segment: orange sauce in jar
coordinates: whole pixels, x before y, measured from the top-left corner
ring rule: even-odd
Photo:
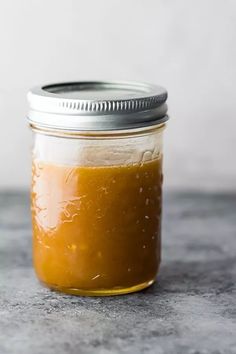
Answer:
[[[55,164],[35,160],[33,164],[32,207],[33,235],[33,254],[35,270],[40,280],[48,286],[68,293],[84,295],[107,295],[125,293],[140,290],[151,284],[155,279],[160,262],[161,199],[162,179],[162,158],[138,164],[115,166],[71,166]]]

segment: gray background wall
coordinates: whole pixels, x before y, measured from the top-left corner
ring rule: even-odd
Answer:
[[[236,0],[102,0],[97,1],[87,0],[1,0],[0,5],[0,118],[1,122],[0,137],[0,188],[24,188],[28,186],[30,178],[30,152],[31,136],[25,120],[27,109],[26,95],[28,88],[37,84],[68,80],[101,79],[141,80],[164,85],[169,91],[169,110],[171,118],[165,135],[165,188],[178,188],[231,189],[236,187],[236,165],[235,161],[236,139],[236,97],[235,90],[236,68]]]

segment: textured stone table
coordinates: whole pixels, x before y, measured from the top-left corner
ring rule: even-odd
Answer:
[[[0,354],[49,354],[112,353],[203,354],[236,353],[236,194],[209,194],[184,192],[165,195],[165,207],[163,227],[163,260],[158,283],[143,292],[125,296],[102,298],[85,298],[61,295],[41,287],[35,279],[31,264],[31,235],[28,196],[22,193],[0,193]]]

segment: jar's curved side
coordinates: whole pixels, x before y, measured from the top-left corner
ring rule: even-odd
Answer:
[[[162,164],[162,130],[156,129],[148,133],[103,139],[57,136],[35,131],[34,135],[32,189],[33,249],[34,266],[39,279],[48,286],[59,291],[81,295],[113,295],[140,290],[154,282],[159,267],[161,254]]]
[[[141,163],[158,158],[162,155],[163,133],[164,125],[144,131],[137,131],[126,133],[117,134],[103,135],[101,133],[96,136],[82,135],[69,135],[65,134],[61,135],[35,130],[34,133],[34,138],[33,159],[40,160],[49,163],[77,166],[99,166],[122,165]]]

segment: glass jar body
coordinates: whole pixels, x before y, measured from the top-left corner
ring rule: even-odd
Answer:
[[[33,257],[35,270],[38,277],[46,286],[64,292],[79,295],[111,295],[122,294],[140,290],[154,283],[159,268],[161,255],[161,220],[162,198],[162,145],[163,125],[150,129],[128,132],[92,135],[78,134],[55,134],[35,130],[34,135],[32,170],[32,193]]]

